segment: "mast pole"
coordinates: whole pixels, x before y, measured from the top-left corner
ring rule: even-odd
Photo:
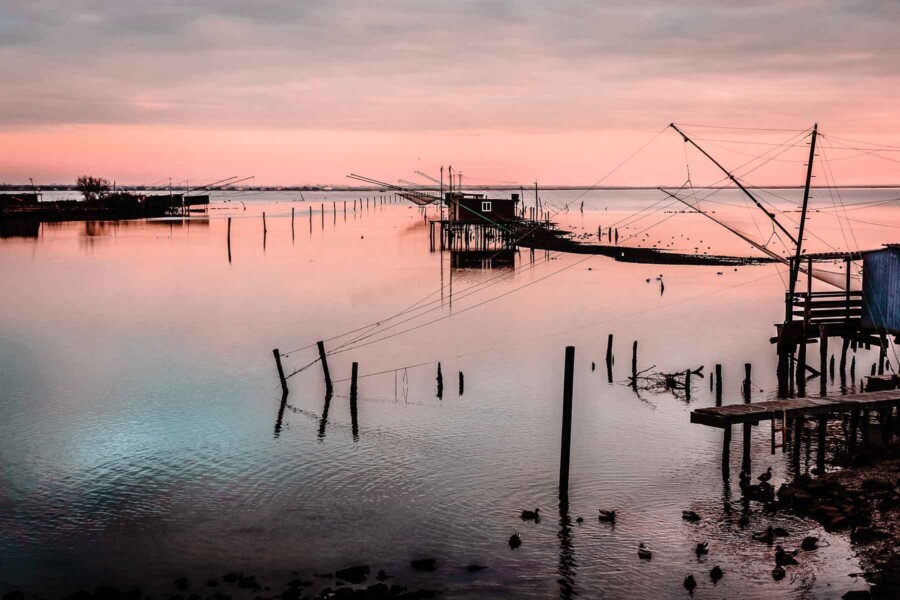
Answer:
[[[443,222],[443,207],[444,203],[443,182],[443,177],[444,169],[443,164],[440,168],[440,197],[439,201],[440,205],[440,218]]]
[[[690,143],[696,148],[722,171],[726,174],[729,179],[744,193],[754,202],[759,209],[763,211],[776,226],[792,241],[796,244],[798,243],[792,234],[786,229],[781,224],[772,213],[765,209],[756,197],[745,188],[735,176],[731,173],[707,152],[692,140],[672,122],[669,126],[679,133],[683,137],[684,141]]]
[[[801,217],[799,227],[798,239],[796,243],[796,250],[789,281],[789,297],[792,301],[795,290],[798,277],[803,238],[805,227],[810,190],[817,135],[817,122],[813,128],[811,136],[810,151],[803,198]],[[810,272],[807,276],[811,276]]]

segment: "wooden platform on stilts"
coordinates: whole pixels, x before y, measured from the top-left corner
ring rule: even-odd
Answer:
[[[718,407],[703,408],[692,411],[690,417],[691,422],[714,427],[725,428],[735,424],[751,423],[757,425],[760,421],[783,418],[819,416],[825,414],[864,409],[888,409],[900,403],[900,390],[895,389],[868,393],[829,397],[798,398],[747,404],[743,403]]]

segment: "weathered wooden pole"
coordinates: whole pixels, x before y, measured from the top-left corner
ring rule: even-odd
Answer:
[[[743,439],[742,470],[748,474],[751,472],[751,441],[752,425],[749,423],[743,423]],[[745,363],[745,379],[743,383],[744,402],[749,405],[751,398],[751,363]]]
[[[684,383],[685,391],[685,398],[688,403],[691,399],[691,376],[692,374],[690,369],[688,368],[685,373],[685,385]]]
[[[827,389],[827,376],[828,344],[828,326],[820,323],[819,328],[820,373],[820,395],[825,397]]]
[[[230,263],[232,259],[231,254],[231,217],[228,217],[227,234],[228,259]]]
[[[883,333],[881,336],[881,341],[879,350],[878,371],[878,375],[883,375],[885,371],[886,349],[886,339]]]
[[[292,207],[291,220],[292,240],[294,237],[295,231],[295,227],[294,223],[295,219],[295,209],[296,208]]]
[[[437,369],[437,378],[436,376],[437,383],[437,398],[442,399],[443,391],[443,378],[442,373],[441,364],[442,363],[438,362]]]
[[[351,424],[352,434],[354,441],[358,440],[358,423],[357,400],[358,388],[357,384],[358,374],[358,363],[353,361],[352,365],[351,378],[350,396]]]
[[[716,402],[716,406],[722,406],[723,389],[722,378],[722,364],[715,364],[715,386]]]
[[[333,393],[333,386],[330,374],[324,345],[324,341],[318,341],[317,344],[320,360],[322,363],[323,371],[326,387],[326,395],[330,397]]]
[[[606,359],[607,364],[611,366],[613,359],[613,334],[609,334],[607,342]]]
[[[462,371],[459,371],[458,376],[458,395],[461,396],[464,394],[464,375]]]
[[[571,437],[573,394],[574,362],[575,348],[568,345],[565,349],[565,357],[563,399],[562,428],[559,479],[559,497],[561,505],[568,505],[568,491]]]
[[[637,389],[637,356],[638,342],[636,339],[633,343],[632,369],[632,385],[634,389]]]
[[[264,210],[262,214],[262,218],[264,229],[264,236],[265,236],[267,232],[266,219],[266,214]]]
[[[273,349],[273,353],[275,360],[283,394],[286,396],[289,392],[282,364],[281,357],[279,350],[277,349]]]
[[[321,228],[324,229],[324,203],[320,203]]]
[[[840,362],[840,372],[842,375],[846,373],[847,361],[847,353],[850,343],[849,337],[844,336],[842,342],[842,346]]]

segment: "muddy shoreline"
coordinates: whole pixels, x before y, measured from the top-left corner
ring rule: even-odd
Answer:
[[[837,532],[848,535],[858,556],[866,580],[871,586],[870,594],[854,592],[846,597],[900,598],[900,488],[900,443],[895,442],[887,446],[871,446],[863,449],[845,462],[841,470],[814,478],[804,475],[779,488],[777,496],[782,507],[800,516],[811,518],[820,523],[828,532]]]

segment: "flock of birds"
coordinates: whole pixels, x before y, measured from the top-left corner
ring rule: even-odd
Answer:
[[[786,576],[785,566],[798,565],[798,549],[788,551],[780,544],[775,546],[775,566],[771,573],[773,579],[778,582]],[[751,533],[752,540],[763,542],[771,546],[777,538],[788,538],[791,534],[786,528],[769,526],[765,530]],[[772,470],[770,466],[766,471],[757,477],[759,484],[752,484],[750,475],[742,471],[740,475],[742,489],[766,486],[771,487]],[[520,516],[522,521],[540,523],[540,508],[533,510],[522,510]],[[800,548],[804,551],[812,551],[818,548],[819,539],[814,536],[803,537]],[[617,515],[615,510],[599,509],[598,521],[615,524]],[[641,541],[636,551],[640,560],[652,560],[653,551]],[[717,564],[709,572],[710,579],[715,584],[724,577],[724,571]],[[692,594],[698,584],[693,575],[687,574],[682,585]],[[710,553],[709,542],[696,543],[695,554],[699,558]],[[524,541],[519,533],[514,533],[508,540],[510,548],[514,550],[520,547]],[[683,510],[682,517],[685,521],[696,522],[703,518],[697,513],[690,510]],[[747,517],[742,515],[741,526],[748,524]],[[576,521],[579,525],[585,520],[579,516]],[[726,504],[726,512],[730,512],[730,506]]]

